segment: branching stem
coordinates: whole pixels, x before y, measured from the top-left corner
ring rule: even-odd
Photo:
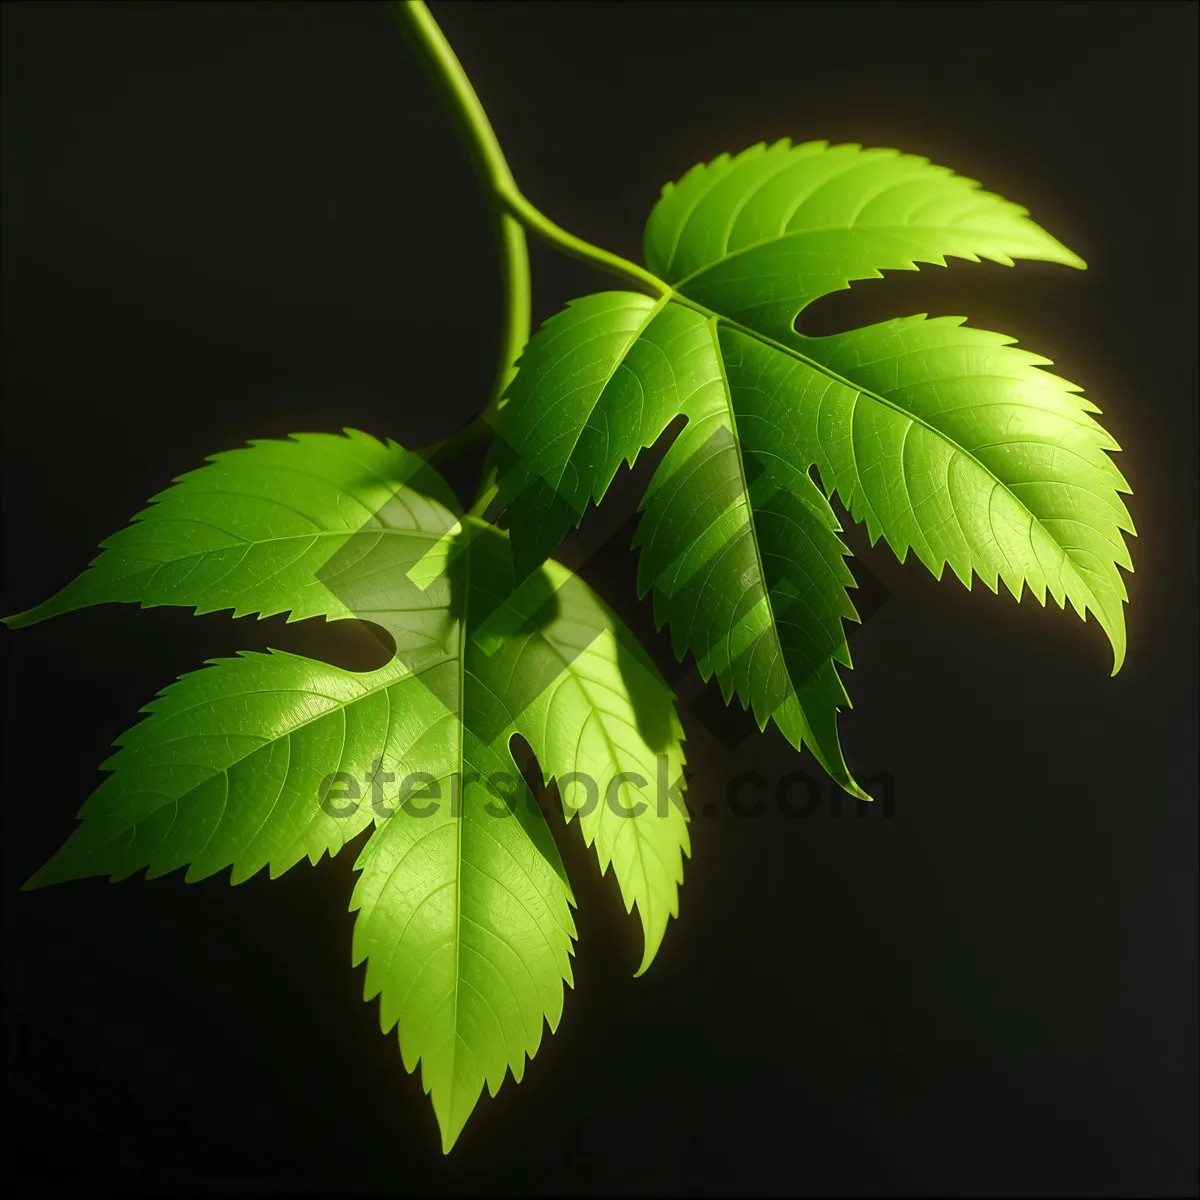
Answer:
[[[446,461],[491,435],[492,422],[504,393],[515,373],[515,363],[530,336],[531,285],[526,231],[560,251],[599,268],[659,297],[672,290],[648,270],[571,234],[546,217],[520,191],[482,104],[450,45],[423,0],[395,0],[393,11],[448,107],[486,195],[492,215],[502,280],[502,337],[494,386],[486,408],[459,432],[419,451],[430,462]],[[483,480],[471,513],[482,512],[494,493],[494,478]]]

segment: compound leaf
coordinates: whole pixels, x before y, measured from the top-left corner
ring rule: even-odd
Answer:
[[[87,573],[19,623],[109,600],[370,619],[392,634],[397,654],[381,669],[359,674],[277,650],[217,661],[167,687],[104,765],[111,773],[84,805],[76,832],[27,887],[94,875],[160,875],[186,865],[190,881],[231,866],[235,883],[268,865],[273,876],[307,856],[314,861],[375,826],[356,863],[354,963],[367,962],[366,997],[378,996],[384,1032],[398,1024],[403,1062],[411,1072],[418,1062],[449,1151],[486,1084],[492,1094],[538,1050],[543,1021],[558,1026],[574,934],[569,883],[548,827],[513,758],[509,742],[519,732],[534,746],[546,777],[585,777],[607,792],[615,774],[660,771],[677,795],[682,782],[682,734],[670,690],[629,632],[584,582],[554,562],[515,584],[508,539],[481,521],[456,515],[448,488],[418,457],[350,430],[346,437],[306,435],[219,455],[157,498],[130,529],[112,539]],[[682,806],[659,817],[644,805],[637,817],[615,804],[579,816],[604,870],[611,861],[628,909],[637,904],[646,936],[642,970],[653,957],[676,902],[688,836]]]
[[[588,502],[599,502],[622,461],[632,462],[680,414],[688,420],[647,490],[635,545],[642,546],[638,589],[654,588],[658,625],[670,620],[676,655],[693,650],[704,679],[716,673],[727,701],[735,692],[763,726],[772,717],[794,745],[808,744],[827,771],[852,793],[861,794],[846,767],[836,734],[836,711],[849,703],[834,664],[851,662],[841,620],[857,618],[845,590],[853,584],[833,513],[810,479],[790,464],[800,461],[802,448],[786,424],[746,409],[725,370],[715,321],[688,308],[628,293],[604,293],[574,302],[533,337],[498,417],[499,481],[518,569],[533,569],[581,516]]]
[[[849,704],[835,668],[850,665],[842,621],[856,616],[845,589],[853,584],[828,499],[837,493],[853,515],[904,558],[910,548],[939,576],[946,564],[969,586],[973,572],[994,589],[1001,578],[1019,599],[1023,588],[1096,615],[1114,647],[1114,671],[1123,660],[1125,588],[1117,567],[1132,568],[1122,535],[1134,528],[1118,493],[1130,490],[1107,454],[1119,448],[1092,418],[1097,409],[1004,336],[966,328],[960,318],[910,318],[827,338],[803,337],[795,319],[812,300],[860,280],[954,256],[1010,264],[1019,257],[1085,266],[1018,207],[925,160],[893,151],[782,142],[696,167],[664,192],[646,227],[646,260],[665,283],[659,298],[606,292],[573,302],[536,332],[496,418],[498,484],[519,570],[531,570],[605,493],[621,463],[631,463],[679,416],[687,421],[648,486],[635,544],[641,548],[640,587],[654,590],[657,617],[670,623],[677,654],[691,649],[705,677],[715,672],[727,702],[736,693],[762,723],[773,718],[794,744],[807,744],[833,777],[857,795],[837,741],[836,713]]]

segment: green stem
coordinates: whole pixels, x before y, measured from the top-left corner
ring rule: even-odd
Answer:
[[[463,68],[423,0],[400,0],[396,9],[420,56],[446,99],[490,202],[549,245],[660,295],[670,290],[664,282],[642,267],[571,234],[547,218],[521,193],[485,112]],[[513,274],[524,285],[528,296],[528,261],[522,254],[519,272]],[[519,245],[524,248],[524,236],[519,234]],[[508,253],[502,246],[502,259]]]
[[[515,362],[529,337],[531,290],[528,252],[523,228],[496,198],[498,187],[507,182],[515,188],[506,159],[480,101],[455,54],[425,4],[417,0],[395,3],[392,10],[448,107],[488,199],[499,258],[502,287],[502,329],[498,364],[490,398],[483,412],[463,430],[421,451],[430,462],[442,461],[470,447],[490,432],[490,420],[515,372]]]
[[[541,213],[513,184],[511,190],[505,188],[498,191],[500,201],[527,230],[560,251],[634,284],[638,284],[657,296],[669,294],[672,290],[666,283],[649,271],[630,261],[594,245],[568,232]]]
[[[423,0],[398,0],[392,8],[444,100],[463,140],[490,206],[499,255],[503,292],[503,323],[500,356],[492,394],[483,412],[459,432],[419,452],[431,462],[444,461],[490,435],[492,422],[502,397],[515,372],[515,362],[529,338],[531,289],[526,230],[557,249],[660,296],[671,293],[669,286],[642,267],[572,235],[545,216],[520,192],[487,115],[463,68]],[[476,507],[495,482],[487,479],[481,485]]]

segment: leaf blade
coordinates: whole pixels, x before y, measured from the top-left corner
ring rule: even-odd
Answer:
[[[945,265],[946,255],[977,261],[982,257],[1011,267],[1015,258],[1038,259],[1083,268],[1083,261],[1030,220],[1026,210],[921,157],[890,150],[814,142],[794,146],[786,139],[696,166],[678,184],[666,186],[647,223],[644,245],[648,267],[679,291],[722,314],[742,320],[750,304],[757,306],[766,331],[780,332],[810,301],[887,269],[914,269],[917,261]],[[757,277],[768,282],[738,299],[742,282]]]
[[[125,529],[105,540],[90,568],[45,602],[4,619],[14,629],[85,607],[114,602],[187,606],[202,614],[232,608],[235,616],[289,614],[292,621],[320,615],[335,619],[354,615],[336,593],[340,586],[338,564],[347,565],[377,537],[390,536],[414,543],[416,556],[454,527],[453,499],[422,459],[392,442],[385,443],[352,429],[343,435],[297,434],[286,440],[262,440],[214,456],[155,496]],[[431,500],[411,486],[418,481],[434,494]]]
[[[357,860],[355,964],[367,959],[366,997],[380,996],[383,1029],[399,1024],[402,1056],[410,1071],[420,1064],[448,1152],[486,1084],[492,1094],[538,1050],[543,1022],[558,1026],[575,930],[569,910],[574,901],[558,849],[511,755],[509,739],[532,719],[532,704],[555,726],[581,728],[600,719],[598,698],[581,690],[541,692],[599,637],[624,629],[583,583],[558,565],[525,579],[518,597],[507,538],[483,522],[456,515],[448,488],[428,473],[412,486],[424,464],[398,447],[366,438],[301,435],[286,443],[264,442],[216,459],[161,496],[128,532],[136,551],[107,549],[88,584],[49,609],[105,599],[137,599],[222,607],[237,595],[249,595],[245,606],[371,619],[392,633],[397,653],[383,668],[361,674],[276,650],[217,661],[165,688],[103,766],[110,772],[83,807],[75,833],[26,886],[35,887],[101,873],[118,880],[142,869],[152,878],[186,866],[189,883],[230,867],[234,883],[266,867],[276,876],[306,856],[314,862],[376,826]],[[329,563],[301,555],[289,576],[238,578],[213,557],[213,546],[175,538],[153,541],[166,522],[204,524],[215,503],[264,544],[299,516],[341,541]],[[133,587],[122,564],[152,544],[179,577],[166,594]],[[550,673],[515,669],[512,652],[533,644],[555,650]],[[628,648],[679,733],[669,691],[644,653]],[[622,701],[623,675],[608,673],[608,695]],[[553,769],[584,765],[585,759],[559,754]],[[572,601],[562,614],[556,589]],[[642,736],[631,723],[626,741]]]
[[[967,586],[973,570],[994,592],[999,578],[1018,600],[1025,585],[1043,605],[1047,591],[1061,607],[1069,601],[1083,619],[1092,610],[1112,644],[1115,675],[1126,653],[1123,606],[1129,595],[1117,569],[1133,570],[1123,534],[1136,532],[1120,495],[1131,490],[1109,455],[1119,447],[1092,417],[1096,407],[1077,395],[1079,388],[1042,370],[1048,361],[1015,347],[1006,336],[965,326],[960,319],[912,317],[801,344],[809,356],[858,388],[852,401],[845,385],[827,387],[825,417],[810,422],[804,436],[830,494],[836,491],[858,519],[866,520],[873,537],[883,535],[900,557],[911,547],[936,576],[947,563]],[[867,412],[872,438],[884,447],[900,446],[899,463],[889,450],[876,458],[874,484],[838,446],[846,445],[847,411]],[[911,481],[921,475],[946,481],[911,502]],[[900,480],[908,509],[896,506],[885,493]]]
[[[546,565],[559,602],[559,617],[539,631],[537,640],[505,647],[515,665],[527,665],[530,654],[550,656],[558,660],[560,677],[554,691],[545,691],[521,713],[513,727],[531,745],[547,785],[557,781],[565,817],[576,820],[586,845],[594,849],[602,876],[612,866],[627,913],[637,909],[643,932],[643,952],[636,976],[648,970],[660,947],[670,918],[678,917],[684,858],[691,854],[683,774],[683,732],[670,690],[631,633],[594,592],[559,564]],[[582,799],[566,790],[576,785],[583,789]]]
[[[364,676],[274,650],[221,660],[179,679],[143,710],[150,715],[117,740],[118,750],[103,765],[110,773],[78,813],[81,824],[61,850],[26,883],[27,889],[99,874],[122,880],[144,867],[151,879],[188,865],[188,883],[233,867],[232,882],[241,882],[268,866],[274,878],[307,856],[314,864],[325,853],[333,854],[372,823],[366,803],[350,802],[351,812],[335,817],[330,810],[348,807],[340,801],[327,807],[319,793],[322,779],[340,773],[364,777],[376,758],[389,759],[388,723],[379,734],[379,706],[407,675],[393,665]]]
[[[735,692],[763,727],[773,716],[794,745],[807,744],[828,772],[853,795],[863,796],[845,763],[836,732],[836,713],[849,702],[834,663],[850,664],[842,621],[858,619],[845,593],[853,584],[831,510],[803,472],[788,469],[770,438],[744,449],[738,422],[753,416],[727,378],[724,352],[714,322],[684,305],[605,293],[567,309],[587,316],[553,318],[534,335],[498,419],[498,438],[517,452],[501,466],[498,482],[518,563],[537,563],[551,540],[579,521],[586,503],[601,501],[621,461],[632,462],[678,416],[687,420],[647,488],[634,548],[640,550],[639,592],[654,588],[657,623],[670,622],[677,657],[693,650],[705,680],[716,673],[727,702]],[[781,641],[781,613],[798,602],[817,606],[819,637],[797,624]],[[634,397],[639,419],[627,421],[618,439],[607,436],[619,413],[631,411]],[[523,463],[520,451],[541,431],[537,461]],[[772,544],[761,546],[755,518],[771,525]],[[600,386],[579,388],[580,364]],[[803,559],[812,569],[806,578],[788,561]],[[753,495],[745,455],[759,484]]]

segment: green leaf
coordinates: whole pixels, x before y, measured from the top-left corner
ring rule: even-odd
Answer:
[[[645,972],[657,953],[670,917],[678,916],[678,887],[683,881],[683,856],[691,853],[683,800],[683,733],[670,694],[658,671],[632,634],[590,588],[559,564],[549,560],[543,569],[560,606],[557,619],[540,627],[537,637],[508,637],[501,651],[521,676],[554,679],[523,709],[514,726],[533,749],[548,785],[557,776],[567,821],[577,818],[586,844],[594,847],[603,874],[611,864],[628,912],[636,905],[644,932],[644,951],[637,975]]]
[[[726,155],[692,169],[677,185],[668,184],[647,223],[644,244],[647,266],[681,293],[730,320],[741,321],[763,334],[777,337],[791,330],[796,315],[813,300],[849,286],[852,281],[879,277],[883,269],[915,269],[920,262],[944,265],[947,256],[1012,265],[1014,258],[1044,260],[1081,268],[1086,264],[1031,221],[1025,209],[979,189],[979,185],[925,159],[891,150],[815,142],[794,146],[785,139],[769,147],[759,144],[732,158]]]
[[[540,1042],[543,1021],[557,1027],[572,954],[571,890],[549,829],[513,758],[509,742],[518,733],[533,746],[546,778],[586,775],[607,801],[579,818],[604,871],[612,863],[627,909],[637,906],[646,938],[641,970],[653,959],[676,901],[688,842],[683,804],[656,805],[658,775],[678,793],[683,764],[682,735],[670,690],[630,633],[584,582],[554,562],[515,585],[507,537],[478,520],[456,517],[448,489],[420,460],[397,447],[351,432],[345,438],[311,434],[219,455],[166,492],[76,581],[22,622],[108,599],[275,611],[344,617],[367,616],[393,634],[398,654],[380,670],[360,674],[278,651],[217,661],[167,687],[104,765],[111,773],[82,808],[76,832],[27,887],[101,874],[119,879],[145,867],[150,878],[186,865],[189,882],[231,866],[234,883],[267,866],[275,876],[307,856],[314,862],[374,825],[356,864],[354,962],[367,961],[366,997],[378,996],[384,1032],[398,1024],[403,1061],[411,1072],[418,1062],[449,1151],[486,1084],[494,1095],[510,1070],[518,1081]],[[616,789],[622,804],[607,803],[608,786],[623,772]],[[629,803],[644,805],[636,817],[621,814]]]
[[[1019,601],[1025,585],[1043,605],[1048,591],[1061,607],[1067,599],[1082,618],[1091,610],[1113,645],[1115,675],[1126,653],[1123,604],[1128,595],[1117,566],[1133,569],[1121,532],[1134,530],[1120,493],[1130,489],[1107,453],[1119,448],[1090,415],[1099,411],[1078,394],[1079,388],[1041,369],[1048,360],[1018,349],[1003,335],[966,327],[959,317],[927,319],[923,316],[900,319],[833,337],[803,340],[807,357],[824,368],[793,369],[785,356],[738,332],[729,333],[729,355],[742,355],[744,370],[754,372],[764,388],[789,387],[797,401],[795,423],[829,493],[836,491],[856,520],[865,521],[873,542],[883,536],[902,561],[910,547],[938,579],[947,564],[969,589],[973,572],[994,592],[999,578]]]
[[[649,485],[635,545],[642,546],[639,591],[654,587],[657,624],[670,620],[676,655],[693,649],[704,679],[716,674],[727,702],[734,692],[752,708],[761,727],[772,717],[794,745],[808,744],[827,771],[849,791],[861,795],[845,764],[836,734],[836,711],[849,702],[833,664],[850,662],[842,619],[857,619],[845,591],[852,583],[832,511],[809,478],[790,464],[802,460],[802,447],[772,414],[740,409],[719,351],[717,323],[688,308],[627,293],[604,293],[575,302],[545,325],[530,342],[499,418],[501,485],[519,570],[532,569],[581,515],[588,501],[599,502],[622,460],[632,463],[642,447],[652,444],[676,415],[688,421]]]
[[[103,551],[89,569],[40,606],[4,619],[14,629],[66,612],[105,602],[139,602],[142,606],[185,605],[203,613],[232,608],[234,616],[289,614],[289,621],[318,616],[337,618],[355,615],[338,596],[339,583],[332,565],[344,569],[381,536],[421,545],[418,555],[456,526],[452,495],[422,460],[389,440],[386,445],[361,432],[346,430],[346,435],[296,434],[289,440],[258,440],[245,447],[212,455],[205,466],[184,474],[133,518],[133,524],[102,542]],[[432,504],[410,485],[418,479],[434,495]],[[356,552],[339,554],[353,541]]]
[[[802,337],[795,318],[814,299],[880,273],[958,257],[1011,264],[1016,257],[1085,265],[1012,204],[928,161],[892,151],[781,142],[695,168],[664,192],[646,227],[646,262],[665,282],[660,298],[606,292],[576,301],[545,323],[528,345],[497,418],[499,488],[519,570],[531,570],[605,493],[621,463],[631,463],[680,416],[687,422],[649,484],[637,537],[642,589],[654,588],[657,617],[670,622],[676,653],[692,650],[705,677],[715,672],[727,702],[735,693],[761,723],[773,718],[795,745],[807,744],[833,777],[857,795],[837,741],[836,712],[849,704],[835,667],[850,664],[842,621],[854,617],[839,527],[825,499],[835,495],[903,558],[910,547],[939,576],[946,563],[967,585],[975,572],[994,590],[997,582],[1094,613],[1111,640],[1118,668],[1124,651],[1122,567],[1132,569],[1121,533],[1134,530],[1118,493],[1130,490],[1107,454],[1117,449],[1075,387],[1039,369],[1048,361],[1013,348],[1009,338],[963,327],[961,319],[911,318],[829,338]]]
[[[267,865],[275,878],[307,856],[315,864],[326,851],[332,855],[371,824],[372,811],[368,803],[326,799],[345,790],[322,782],[342,772],[347,782],[362,779],[376,759],[394,754],[388,713],[403,703],[411,677],[398,659],[380,671],[360,675],[302,657],[274,651],[226,659],[181,677],[142,710],[151,715],[116,740],[120,749],[100,766],[110,773],[79,811],[80,825],[56,855],[29,880],[27,888],[98,875],[120,880],[145,867],[150,879],[188,865],[187,882],[197,881],[232,865],[231,883],[242,882]]]

